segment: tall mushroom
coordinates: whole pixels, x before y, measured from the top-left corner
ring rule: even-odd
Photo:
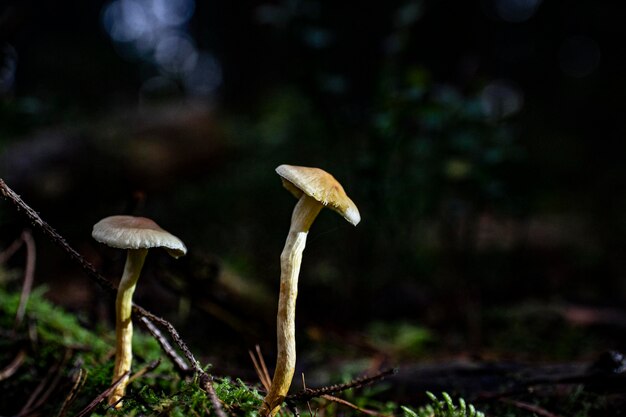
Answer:
[[[297,286],[302,257],[309,229],[322,208],[328,207],[342,215],[350,224],[357,225],[360,220],[360,214],[356,206],[346,194],[339,182],[330,174],[318,168],[303,167],[287,165],[281,165],[275,170],[281,177],[284,187],[299,199],[293,211],[289,233],[281,257],[281,274],[277,321],[277,361],[271,385],[260,410],[261,416],[274,416],[278,411],[289,389],[293,377],[296,359],[295,340],[295,309],[297,294]]]
[[[175,236],[164,230],[150,219],[143,217],[125,216],[119,215],[104,218],[94,225],[92,235],[95,240],[115,248],[127,249],[127,257],[122,277],[119,283],[115,306],[116,314],[116,353],[113,377],[113,381],[122,380],[109,396],[109,405],[116,404],[121,407],[120,399],[124,396],[128,380],[127,372],[130,371],[132,359],[132,338],[133,328],[131,319],[132,297],[149,248],[163,247],[175,258],[185,255],[187,250],[183,242]]]

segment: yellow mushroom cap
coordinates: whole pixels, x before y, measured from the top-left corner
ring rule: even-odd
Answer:
[[[356,226],[360,222],[361,218],[358,209],[354,203],[346,194],[342,186],[332,175],[321,169],[317,168],[286,165],[281,165],[276,168],[276,172],[281,176],[284,187],[292,193],[296,198],[300,198],[303,193],[319,202],[323,205],[334,210],[344,217],[348,222]]]
[[[136,249],[162,247],[167,250],[170,255],[177,258],[186,254],[187,249],[183,242],[178,238],[160,227],[152,220],[148,218],[123,215],[117,215],[104,218],[94,225],[92,233],[92,237],[99,242],[115,248],[126,249]]]

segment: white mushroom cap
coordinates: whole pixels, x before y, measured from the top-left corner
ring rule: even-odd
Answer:
[[[136,249],[162,247],[166,249],[171,256],[177,258],[186,254],[187,248],[181,240],[163,229],[150,219],[143,217],[139,217],[123,215],[117,215],[104,218],[94,225],[92,233],[92,237],[99,242],[115,248],[126,249]]]
[[[332,175],[321,169],[317,168],[306,167],[287,165],[281,165],[275,169],[283,181],[283,186],[293,194],[296,198],[300,198],[303,193],[339,213],[350,223],[356,226],[360,222],[361,218],[358,209],[354,203],[346,194],[342,186]]]

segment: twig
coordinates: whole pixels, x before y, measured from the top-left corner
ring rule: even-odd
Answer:
[[[298,402],[307,401],[314,398],[321,397],[325,395],[332,395],[349,389],[362,387],[370,384],[376,381],[381,380],[388,376],[396,373],[398,369],[388,369],[372,376],[361,378],[359,378],[347,383],[334,385],[315,389],[306,389],[300,392],[287,396],[286,400]]]
[[[104,288],[113,293],[117,290],[108,280],[98,273],[94,267],[88,262],[75,250],[71,247],[61,235],[57,233],[55,229],[48,224],[29,206],[5,183],[3,179],[0,179],[0,193],[11,202],[12,202],[18,211],[23,211],[34,226],[42,230],[52,241],[58,245],[75,261],[86,271],[90,278],[96,281]]]
[[[262,371],[259,365],[254,353],[250,350],[248,352],[251,360],[252,360],[255,371],[265,391],[269,391],[269,386],[266,381]]]
[[[263,354],[262,353],[259,344],[255,345],[255,349],[261,369],[268,386],[268,391],[271,384],[271,377],[266,364]]]
[[[41,407],[49,397],[57,386],[62,374],[61,370],[70,358],[72,353],[71,349],[66,349],[64,356],[61,360],[55,363],[49,370],[45,377],[40,382],[36,388],[31,394],[26,403],[16,416],[26,416]]]
[[[24,237],[20,236],[11,243],[11,245],[1,252],[0,253],[0,264],[4,263],[16,253],[19,249],[23,243],[23,238]]]
[[[316,416],[317,414],[317,408],[315,413],[313,412],[310,401],[307,401],[307,407],[309,411],[309,415],[312,416]],[[303,389],[306,391],[308,389],[307,387],[304,373],[301,374],[302,379]],[[294,407],[295,409],[295,404]]]
[[[73,375],[74,383],[64,401],[56,417],[64,417],[68,410],[71,405],[84,385],[87,379],[87,372],[82,368],[78,368],[78,371]]]
[[[516,400],[508,399],[503,399],[498,400],[500,401],[514,406],[520,409],[526,410],[543,417],[561,417],[561,416],[548,411],[541,407],[531,404]]]
[[[74,417],[84,417],[90,414],[93,409],[102,401],[109,396],[109,395],[120,383],[129,373],[129,371],[127,371],[103,392],[100,394],[79,413]]]
[[[33,237],[30,231],[26,229],[23,231],[21,236],[26,248],[26,264],[23,283],[19,303],[16,314],[14,327],[17,328],[22,322],[25,312],[26,307],[32,288],[34,280],[34,276],[36,261],[36,249]]]
[[[192,366],[196,372],[202,375],[207,373],[202,368],[200,364],[196,359],[173,325],[163,318],[159,317],[139,306],[133,303],[132,311],[141,318],[146,318],[146,319],[157,323],[164,327],[181,350],[188,361]]]
[[[382,417],[389,417],[378,412],[360,407],[344,399],[329,394],[325,394],[320,396],[320,397],[332,402],[344,405],[368,415]],[[290,410],[296,415],[297,409],[293,402],[289,401],[287,404]],[[307,389],[305,378],[303,372],[302,377],[303,391],[309,391],[308,387]],[[307,401],[307,405],[311,416],[315,415],[314,414],[309,401]]]
[[[330,401],[338,403],[349,407],[353,409],[372,416],[387,417],[387,416],[381,413],[377,412],[373,410],[362,408],[344,399],[330,395],[326,394],[321,396],[321,397]]]
[[[152,335],[158,342],[162,349],[178,369],[180,374],[185,375],[189,373],[190,369],[187,364],[174,349],[169,342],[163,335],[160,331],[149,319],[145,317],[141,317],[140,319],[147,328]]]
[[[133,305],[133,312],[143,318],[157,322],[166,329],[183,353],[196,372],[199,376],[200,387],[207,393],[216,413],[218,417],[227,417],[225,412],[212,384],[213,380],[213,376],[204,371],[199,363],[195,358],[190,350],[182,339],[177,331],[172,324],[137,305]]]
[[[291,411],[294,417],[300,417],[300,414],[298,409],[296,405],[293,401],[285,401],[286,405],[290,412]],[[313,414],[310,415],[313,416]]]
[[[269,392],[271,385],[271,378],[262,353],[259,345],[257,344],[255,347],[255,352],[249,351],[249,355],[253,363],[254,368],[261,383],[266,392]],[[293,402],[287,405],[295,416],[299,417],[298,410]],[[284,417],[284,411],[279,409],[278,414],[279,417]]]
[[[266,391],[269,391],[271,383],[271,379],[260,349],[260,345],[256,345],[255,348],[256,356],[255,353],[249,350],[249,355],[252,361],[256,372],[262,385]]]
[[[225,412],[212,384],[213,380],[213,377],[203,371],[200,375],[200,380],[199,378],[200,385],[208,394],[214,410],[218,417],[227,417]]]
[[[0,381],[4,380],[10,377],[17,371],[24,361],[26,357],[26,350],[21,349],[16,356],[9,365],[7,365],[4,369],[0,370]]]
[[[158,359],[151,362],[138,371],[129,378],[128,383],[129,384],[135,380],[141,377],[147,373],[150,372],[155,369],[160,365],[161,361],[162,360]]]
[[[17,328],[21,323],[23,319],[27,302],[31,292],[34,279],[34,274],[36,262],[36,249],[34,240],[31,233],[28,229],[25,229],[17,239],[6,249],[0,253],[0,264],[4,263],[20,249],[24,243],[26,247],[26,264],[22,289],[15,319],[14,328]]]
[[[100,274],[91,263],[90,263],[66,242],[66,240],[38,215],[36,211],[29,206],[5,183],[3,179],[0,179],[0,194],[14,204],[18,211],[23,211],[33,225],[40,229],[55,243],[61,247],[69,256],[72,259],[79,264],[89,277],[110,293],[115,295],[116,289],[112,283]],[[199,374],[200,380],[204,382],[201,386],[205,389],[212,401],[216,411],[219,417],[226,417],[212,385],[211,382],[214,379],[204,371],[176,330],[173,325],[164,319],[157,316],[140,306],[133,303],[133,312],[140,317],[144,317],[159,324],[164,327],[181,350],[195,371]]]

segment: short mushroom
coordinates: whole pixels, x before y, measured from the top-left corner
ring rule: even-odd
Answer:
[[[118,215],[104,218],[94,225],[92,235],[95,240],[115,248],[127,249],[127,257],[123,274],[118,287],[115,309],[116,313],[116,353],[113,377],[113,381],[122,380],[109,396],[109,404],[121,407],[120,399],[124,396],[132,360],[132,338],[133,328],[131,319],[132,297],[146,256],[149,248],[162,247],[166,249],[170,255],[176,258],[186,254],[186,247],[180,239],[159,227],[153,220],[143,217]]]
[[[297,294],[297,286],[302,257],[309,229],[322,208],[328,207],[342,215],[350,224],[357,225],[360,221],[360,215],[356,206],[346,194],[342,186],[332,175],[318,168],[303,167],[287,165],[281,165],[275,170],[281,177],[284,187],[299,199],[293,211],[289,233],[281,257],[281,274],[277,321],[277,362],[270,388],[265,398],[260,412],[262,416],[274,416],[278,411],[288,391],[294,374],[296,358],[295,339],[295,309]]]

